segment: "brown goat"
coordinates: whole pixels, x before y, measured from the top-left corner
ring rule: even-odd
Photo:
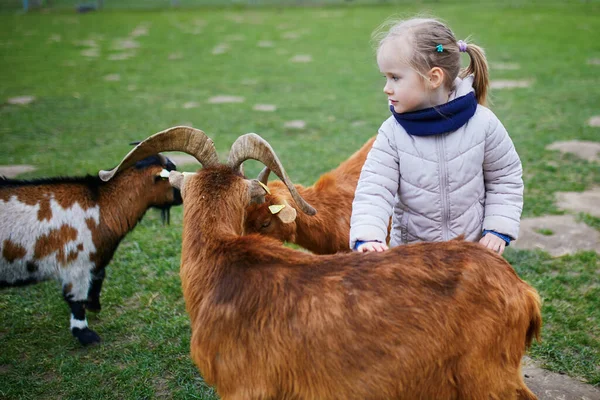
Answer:
[[[248,207],[245,228],[246,233],[260,233],[277,239],[281,241],[293,242],[317,254],[332,254],[338,252],[350,252],[349,241],[350,219],[354,194],[361,171],[363,165],[375,139],[374,136],[348,159],[333,170],[321,176],[317,182],[311,187],[295,186],[299,194],[319,212],[316,216],[308,216],[302,213],[297,214],[295,210],[297,206],[284,183],[280,181],[273,181],[268,183],[270,194],[265,195],[265,202],[260,204],[253,204]],[[267,184],[268,169],[265,169],[267,174],[262,173],[260,179],[263,183]],[[280,210],[273,211],[272,206],[286,206]]]
[[[71,310],[70,328],[73,335],[84,345],[100,342],[100,336],[88,327],[85,311],[101,311],[100,295],[105,275],[105,269],[121,241],[136,225],[150,207],[160,208],[167,219],[170,206],[181,204],[180,194],[160,174],[163,169],[173,170],[176,166],[163,155],[154,155],[143,159],[107,183],[94,176],[78,177],[64,177],[26,181],[0,178],[0,288],[25,285],[53,278],[61,283],[64,298]]]
[[[183,193],[184,209],[181,267],[182,288],[191,324],[191,355],[206,381],[215,386],[223,400],[253,399],[537,399],[523,382],[520,366],[521,358],[534,337],[539,337],[541,325],[540,302],[536,291],[521,279],[504,259],[477,244],[458,240],[442,243],[423,243],[398,247],[382,253],[321,255],[309,254],[284,247],[277,240],[259,235],[242,235],[246,209],[249,203],[262,200],[266,193],[258,180],[245,180],[240,171],[240,164],[249,157],[262,161],[286,184],[300,209],[308,214],[315,212],[297,193],[268,143],[253,134],[243,135],[233,144],[228,165],[219,164],[213,144],[201,131],[179,127],[156,134],[140,144],[140,155],[134,149],[116,169],[100,174],[106,180],[152,149],[185,151],[197,157],[204,168],[195,174],[170,173],[169,181]]]

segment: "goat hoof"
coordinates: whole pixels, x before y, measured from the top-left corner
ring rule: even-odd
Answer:
[[[77,328],[73,328],[72,331],[73,336],[75,336],[83,346],[86,346],[102,342],[101,341],[101,337],[92,330],[88,328],[82,328],[84,329]]]

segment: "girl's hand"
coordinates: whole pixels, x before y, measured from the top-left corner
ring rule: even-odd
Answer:
[[[359,252],[370,252],[374,251],[378,252],[382,252],[388,249],[388,247],[386,244],[378,242],[365,242],[357,248],[358,253]]]
[[[498,253],[501,256],[505,248],[506,242],[499,237],[491,233],[487,233],[485,236],[480,239],[479,243],[491,250]]]

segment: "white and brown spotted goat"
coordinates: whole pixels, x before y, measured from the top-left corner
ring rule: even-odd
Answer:
[[[64,297],[71,309],[70,329],[73,335],[84,345],[99,342],[101,338],[87,326],[86,310],[97,311],[101,308],[99,298],[106,267],[122,239],[132,230],[150,207],[160,208],[163,212],[163,220],[168,218],[170,206],[181,204],[181,197],[178,190],[172,188],[166,179],[160,176],[163,169],[174,170],[176,166],[164,156],[147,154],[146,158],[121,173],[109,183],[103,182],[97,177],[37,179],[29,181],[11,180],[0,177],[0,288],[29,284],[52,278],[61,282]]]

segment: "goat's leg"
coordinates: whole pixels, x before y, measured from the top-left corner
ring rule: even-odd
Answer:
[[[86,307],[87,311],[98,312],[101,310],[100,297],[102,286],[105,276],[105,268],[101,268],[92,272],[92,279],[89,291],[88,296]]]
[[[66,271],[62,277],[63,295],[71,310],[70,329],[72,334],[78,339],[81,344],[85,346],[96,343],[101,341],[100,337],[92,330],[88,328],[86,317],[86,306],[88,293],[90,289],[90,275],[89,271],[82,271],[82,268],[72,268],[71,271]],[[73,271],[79,272],[74,274]]]

